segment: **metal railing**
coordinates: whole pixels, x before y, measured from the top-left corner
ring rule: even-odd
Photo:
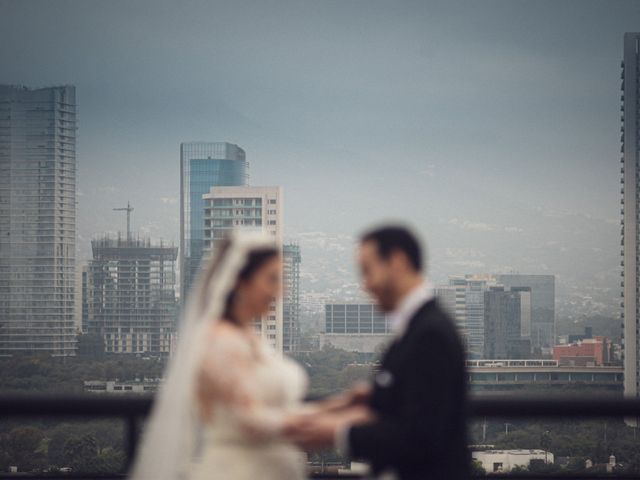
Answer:
[[[151,409],[153,398],[145,396],[98,396],[94,395],[76,396],[9,395],[0,396],[0,418],[21,417],[88,418],[117,418],[126,421],[127,457],[129,461],[134,458],[139,434],[139,422],[147,416]],[[591,398],[513,399],[484,397],[470,399],[468,413],[470,419],[488,417],[533,418],[592,418],[615,417],[635,418],[640,425],[640,399],[603,399]],[[498,478],[557,479],[596,479],[600,478],[615,479],[640,479],[640,472],[632,475],[619,474],[500,474]],[[61,478],[103,479],[124,478],[127,475],[55,474],[37,474],[27,478]],[[314,474],[313,479],[330,478],[338,478],[331,474]],[[16,474],[0,473],[0,479],[17,479]],[[343,476],[339,478],[361,478],[357,475]],[[481,475],[474,478],[485,478]]]

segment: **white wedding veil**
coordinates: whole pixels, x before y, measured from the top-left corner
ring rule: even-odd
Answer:
[[[188,478],[190,464],[195,447],[195,441],[199,426],[195,411],[196,373],[206,351],[206,329],[223,314],[227,298],[235,286],[240,272],[246,264],[251,252],[276,247],[275,242],[265,234],[256,232],[233,231],[229,237],[226,246],[204,265],[188,299],[180,325],[178,345],[167,366],[164,381],[156,396],[131,473],[133,480],[180,480]]]

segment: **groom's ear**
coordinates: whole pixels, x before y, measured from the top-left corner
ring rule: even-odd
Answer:
[[[382,261],[386,262],[390,268],[404,272],[408,270],[414,271],[415,269],[411,261],[408,256],[403,250],[399,249],[394,249],[388,253],[387,258],[383,258]]]

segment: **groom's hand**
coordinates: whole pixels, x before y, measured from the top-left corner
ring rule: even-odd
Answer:
[[[359,382],[352,387],[347,393],[349,401],[349,406],[356,405],[360,405],[368,403],[371,395],[372,389],[372,385],[368,382]]]

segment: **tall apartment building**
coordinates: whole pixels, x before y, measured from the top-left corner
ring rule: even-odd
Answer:
[[[176,329],[177,304],[175,291],[177,248],[161,244],[152,244],[150,240],[113,238],[106,237],[92,241],[93,258],[83,270],[82,279],[83,286],[82,323],[84,332],[99,335],[103,339],[106,353],[152,354],[165,355],[170,353]]]
[[[204,240],[204,204],[203,195],[208,193],[211,187],[218,186],[243,186],[248,184],[248,166],[244,150],[236,145],[224,142],[185,142],[180,145],[180,258],[179,262],[180,272],[180,289],[181,301],[183,306],[192,283],[199,270],[203,254]]]
[[[638,226],[640,182],[639,159],[639,120],[640,80],[638,70],[640,66],[640,33],[624,33],[624,48],[621,77],[622,81],[622,115],[621,180],[622,226],[621,230],[622,258],[622,303],[621,301],[623,327],[624,385],[625,396],[638,397],[640,392],[640,308],[637,291],[640,286],[639,271],[639,233]]]
[[[11,355],[17,352],[43,352],[63,356],[75,354],[76,343],[75,328],[75,248],[76,224],[76,87],[68,86],[35,89],[13,86],[0,86],[0,355]]]
[[[238,187],[212,187],[209,192],[203,195],[203,217],[204,243],[203,247],[205,256],[214,254],[218,242],[235,229],[245,229],[265,232],[272,236],[277,247],[282,251],[283,213],[283,195],[281,187],[265,187],[242,186]],[[283,298],[281,294],[272,304],[268,313],[260,319],[256,319],[255,325],[256,331],[274,347],[279,352],[283,352]]]
[[[292,352],[298,350],[300,335],[300,271],[301,259],[300,246],[296,244],[285,244],[283,247],[283,352]]]

